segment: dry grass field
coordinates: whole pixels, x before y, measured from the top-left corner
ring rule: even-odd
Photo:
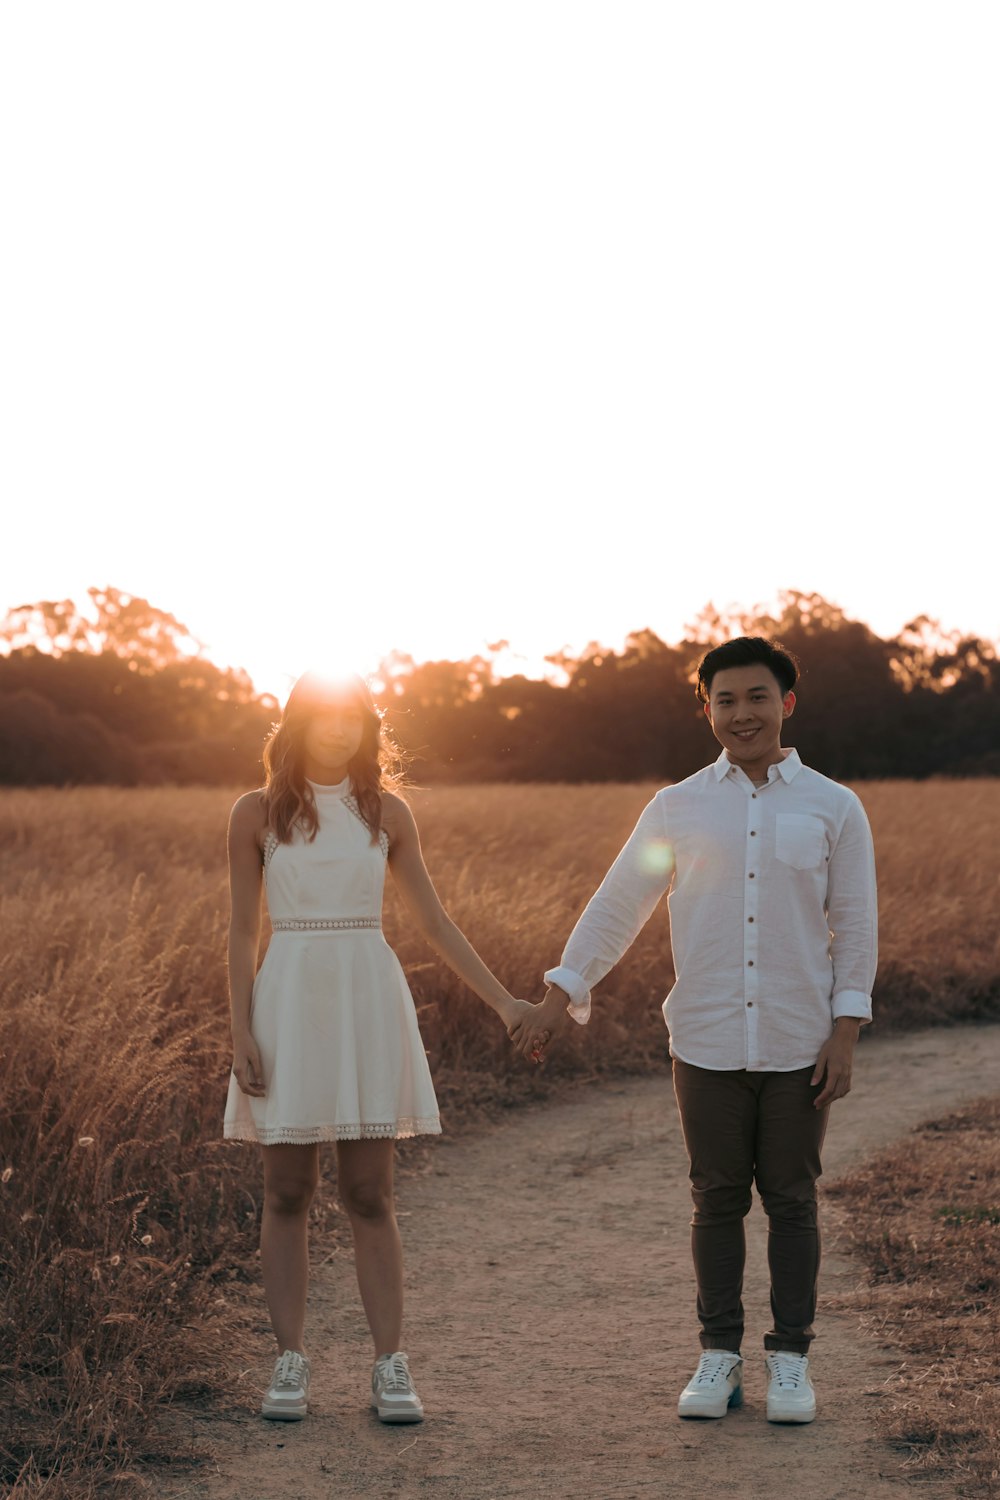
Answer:
[[[0,1474],[15,1494],[79,1500],[141,1459],[147,1470],[157,1457],[148,1419],[159,1402],[225,1386],[225,1335],[253,1261],[259,1204],[257,1156],[218,1139],[229,1061],[224,957],[227,904],[223,833],[233,795],[214,789],[94,790],[5,791],[0,796],[2,1030],[0,1034],[0,1255],[3,1261]],[[469,787],[413,793],[429,868],[452,915],[512,991],[533,997],[580,909],[629,831],[652,788],[639,786]],[[859,787],[875,831],[882,905],[878,1024],[883,1029],[1000,1016],[1000,942],[996,922],[1000,782],[876,783]],[[666,1066],[666,1036],[659,1007],[671,977],[664,910],[660,910],[598,995],[593,1024],[573,1034],[540,1075],[513,1057],[495,1018],[436,962],[389,895],[385,931],[409,974],[447,1126],[549,1093],[555,1081]]]
[[[861,1170],[827,1186],[827,1192],[845,1206],[844,1225],[868,1270],[868,1283],[851,1300],[872,1334],[904,1356],[879,1413],[884,1436],[905,1456],[905,1470],[920,1478],[952,1478],[960,1495],[1000,1496],[1000,1096],[924,1124],[912,1138],[868,1162]]]

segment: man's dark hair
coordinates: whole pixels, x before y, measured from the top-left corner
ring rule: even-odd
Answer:
[[[795,656],[778,642],[763,636],[741,636],[712,649],[705,654],[699,663],[696,692],[701,701],[708,702],[713,677],[721,670],[757,664],[765,666],[777,680],[784,696],[794,687],[799,675],[799,665]]]

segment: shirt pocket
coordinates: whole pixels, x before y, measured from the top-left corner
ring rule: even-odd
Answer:
[[[827,852],[826,831],[823,821],[819,818],[803,814],[777,814],[775,851],[778,861],[797,869],[812,869],[823,863]]]

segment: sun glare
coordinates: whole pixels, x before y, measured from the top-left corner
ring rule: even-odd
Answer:
[[[368,674],[364,668],[364,664],[355,657],[350,657],[345,653],[327,651],[312,657],[302,669],[332,688],[344,685],[357,678],[367,679]]]
[[[247,638],[235,643],[228,641],[211,642],[209,654],[218,661],[235,660],[250,676],[257,691],[272,695],[280,704],[284,704],[295,682],[307,673],[332,684],[359,677],[376,691],[378,683],[379,652],[359,650],[349,654],[348,650],[330,649],[325,638],[316,649],[311,649],[307,635],[303,631],[300,645],[291,640],[255,639]]]

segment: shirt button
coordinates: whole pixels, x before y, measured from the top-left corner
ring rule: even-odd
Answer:
[[[755,919],[753,918],[755,917],[751,916],[747,918],[749,923],[753,923]]]
[[[749,959],[748,963],[748,967],[750,967],[754,966],[754,961]]]
[[[755,873],[750,871],[748,879],[754,879],[755,877]]]
[[[753,1006],[753,1002],[747,1002],[747,1008],[752,1008]]]
[[[751,838],[752,837],[756,836],[756,831],[751,829],[750,834]]]
[[[752,794],[752,799],[755,800],[757,799],[757,793],[755,792],[753,793]]]

